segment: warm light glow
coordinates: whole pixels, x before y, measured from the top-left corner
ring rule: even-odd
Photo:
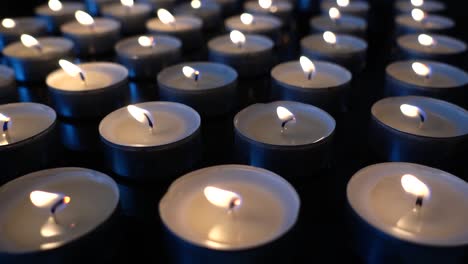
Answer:
[[[411,4],[416,7],[420,7],[424,4],[424,0],[411,0]]]
[[[336,20],[340,19],[341,15],[339,10],[335,7],[331,7],[333,8],[330,8],[328,13],[330,18],[330,19],[335,20]]]
[[[63,229],[61,226],[56,223],[53,217],[49,217],[47,220],[47,222],[42,226],[40,230],[41,236],[45,237],[45,238],[57,236],[62,234],[64,230]]]
[[[131,116],[139,122],[148,125],[151,129],[155,123],[153,118],[150,112],[149,111],[139,107],[132,105],[130,105],[126,107]]]
[[[75,17],[77,21],[81,24],[86,26],[90,26],[94,24],[94,20],[92,16],[85,12],[80,10],[79,10],[75,12]]]
[[[243,24],[248,25],[252,24],[254,19],[254,16],[248,13],[244,13],[240,15],[240,19]]]
[[[306,75],[308,79],[311,79],[312,75],[315,73],[316,69],[316,68],[313,62],[308,58],[304,56],[301,56],[300,59],[300,64],[302,69]]]
[[[411,15],[414,20],[420,22],[424,19],[426,15],[425,15],[424,11],[420,10],[422,9],[415,8],[411,11]]]
[[[277,115],[280,120],[284,122],[291,121],[295,119],[295,118],[294,114],[290,112],[287,108],[280,106],[278,106],[276,110],[277,111]]]
[[[2,26],[6,28],[13,28],[17,25],[16,24],[14,20],[9,18],[6,18],[2,20]]]
[[[261,8],[265,9],[269,9],[272,5],[272,0],[259,0],[258,3]]]
[[[61,59],[59,62],[59,64],[64,71],[69,75],[73,77],[80,77],[84,82],[84,73],[80,67],[66,60]]]
[[[134,3],[134,0],[120,0],[121,4],[124,6],[129,7],[133,7]]]
[[[138,39],[138,41],[139,45],[140,45],[144,47],[151,47],[155,45],[155,42],[153,37],[144,36],[140,36]]]
[[[171,24],[175,22],[175,18],[174,17],[170,12],[165,9],[158,9],[157,14],[158,17],[160,21],[164,24]]]
[[[66,196],[62,194],[42,191],[39,191],[35,190],[37,191],[32,191],[30,194],[30,199],[31,201],[36,207],[45,208],[51,207],[63,199],[63,203],[66,204],[70,203],[71,199],[69,196]]]
[[[215,187],[211,186],[208,186],[204,188],[204,194],[207,200],[212,204],[218,207],[224,208],[227,209],[232,210],[239,207],[242,204],[242,200],[240,195],[234,192]]]
[[[336,44],[336,40],[337,42],[336,36],[333,32],[329,31],[325,31],[323,34],[323,37],[324,41],[330,44]]]
[[[53,11],[59,11],[61,10],[63,6],[61,2],[58,0],[49,0],[48,3],[48,7]]]
[[[430,191],[427,185],[413,175],[409,174],[406,174],[401,177],[401,182],[402,186],[405,191],[406,192],[414,195],[418,197],[421,197],[426,198],[430,196]]]
[[[192,0],[190,4],[192,8],[197,9],[199,9],[200,8],[202,4],[201,1],[197,0]]]
[[[40,44],[39,41],[35,38],[31,36],[26,34],[22,34],[20,38],[21,41],[23,45],[29,48],[33,47],[37,47],[41,45]]]
[[[418,41],[421,45],[426,46],[431,46],[435,44],[435,43],[434,39],[430,36],[426,34],[420,34],[418,37]]]
[[[193,68],[188,66],[184,66],[182,69],[183,74],[188,78],[195,78],[193,79],[198,80],[200,73],[198,70],[193,69]]]
[[[417,107],[412,105],[406,104],[402,104],[400,107],[401,112],[406,116],[411,117],[416,117],[420,115],[420,109]]]
[[[245,35],[239,31],[237,30],[232,30],[230,34],[230,38],[233,43],[239,46],[241,46],[245,43],[246,39]]]
[[[347,7],[349,4],[350,3],[349,0],[338,0],[336,1],[338,6],[343,7]]]
[[[411,66],[413,70],[416,74],[420,76],[427,77],[430,75],[431,71],[430,67],[422,63],[418,62],[413,62]]]
[[[11,120],[10,117],[7,116],[1,113],[0,114],[0,121],[3,122],[9,122]]]

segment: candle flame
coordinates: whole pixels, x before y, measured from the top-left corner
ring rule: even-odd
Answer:
[[[435,40],[430,36],[426,34],[420,34],[418,37],[418,41],[421,45],[426,46],[431,46],[435,44]]]
[[[424,111],[420,108],[416,106],[408,104],[403,104],[401,105],[400,106],[400,110],[403,114],[404,115],[410,117],[419,117],[421,122],[424,122],[426,118],[426,115]]]
[[[215,187],[211,186],[208,186],[204,188],[204,194],[207,200],[212,204],[218,207],[219,207],[231,210],[238,208],[242,203],[242,199],[240,195],[234,192]]]
[[[323,34],[323,37],[324,41],[330,44],[336,44],[337,41],[336,36],[333,32],[329,31],[325,31]]]
[[[197,81],[199,77],[200,73],[198,70],[193,69],[193,68],[188,66],[184,66],[182,69],[182,71],[185,77],[189,78],[193,78]]]
[[[427,77],[431,74],[431,70],[430,67],[422,63],[418,62],[415,62],[411,64],[413,71],[418,75],[420,76]]]
[[[128,111],[133,118],[139,122],[148,125],[152,129],[155,123],[153,117],[149,111],[145,109],[132,105],[130,105],[126,107]]]
[[[0,121],[3,122],[8,122],[12,119],[11,118],[1,113],[0,114]]]
[[[49,0],[48,2],[48,6],[52,11],[56,11],[56,12],[61,10],[63,7],[62,3],[58,0]]]
[[[120,0],[121,4],[124,6],[129,7],[133,7],[134,5],[134,0]]]
[[[430,196],[430,191],[427,185],[413,175],[409,174],[406,174],[401,177],[401,184],[405,192],[409,193],[418,197],[427,198]]]
[[[230,38],[232,42],[240,47],[245,43],[246,39],[245,35],[239,31],[237,30],[232,30],[230,34]]]
[[[347,7],[349,5],[350,1],[348,0],[338,0],[336,1],[338,6],[343,7]]]
[[[20,38],[21,41],[23,45],[29,48],[34,47],[39,47],[40,45],[39,41],[35,38],[27,34],[22,34]]]
[[[411,4],[416,7],[420,7],[424,4],[424,0],[411,0]]]
[[[5,28],[14,28],[16,26],[16,22],[12,19],[8,18],[6,18],[2,20],[2,26]]]
[[[92,16],[85,12],[80,10],[79,10],[75,12],[75,17],[76,19],[81,25],[90,26],[94,24],[94,20]]]
[[[316,69],[316,68],[313,62],[308,58],[304,56],[301,56],[300,59],[300,64],[302,69],[306,75],[309,80],[310,80],[313,74],[315,73]]]
[[[190,4],[192,8],[197,9],[199,9],[200,8],[202,4],[201,1],[197,0],[192,0]]]
[[[144,47],[151,47],[155,45],[155,41],[154,37],[142,36],[141,35],[138,39],[139,46],[140,45]]]
[[[71,198],[68,196],[62,194],[49,192],[35,190],[30,193],[30,199],[33,204],[37,207],[42,208],[46,208],[51,207],[56,204],[62,199],[64,204],[68,204],[71,202]]]
[[[295,117],[293,113],[291,112],[286,108],[281,106],[278,106],[276,110],[278,118],[284,123],[287,122],[294,121],[295,119]]]
[[[243,24],[247,25],[251,25],[253,23],[254,17],[254,16],[248,13],[244,13],[240,15],[240,19]]]
[[[59,59],[59,64],[64,71],[69,75],[73,77],[79,77],[83,80],[81,81],[85,81],[84,73],[82,69],[78,66],[66,60],[62,59],[60,61]]]
[[[336,20],[340,19],[341,15],[340,11],[335,7],[331,7],[333,8],[330,8],[328,13],[330,18],[330,19],[335,20]]]
[[[261,8],[265,9],[269,9],[272,5],[272,0],[259,0],[258,3]]]
[[[421,9],[415,8],[413,10],[412,8],[411,15],[412,17],[415,21],[420,22],[426,17],[426,14]]]
[[[158,9],[157,14],[158,17],[160,21],[164,24],[171,24],[175,22],[175,18],[174,17],[170,12],[165,9]]]

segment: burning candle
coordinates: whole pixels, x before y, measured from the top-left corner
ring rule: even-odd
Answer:
[[[115,48],[117,53],[117,59],[119,63],[126,66],[129,71],[129,77],[136,79],[156,79],[157,75],[162,69],[179,61],[181,57],[181,53],[182,43],[177,39],[173,37],[161,35],[145,35],[125,39],[118,42]]]
[[[161,100],[179,102],[187,105],[195,109],[203,117],[223,116],[232,111],[236,105],[237,72],[230,67],[223,64],[206,62],[195,62],[193,63],[186,63],[175,65],[165,69],[159,73],[158,78],[159,93]]]
[[[369,166],[359,171],[352,177],[347,186],[347,199],[354,241],[352,241],[365,261],[375,261],[380,262],[390,259],[397,259],[405,263],[415,263],[423,261],[427,263],[464,263],[468,241],[468,232],[464,224],[468,219],[468,184],[455,176],[437,169],[416,164],[392,162],[393,163],[382,163]]]
[[[258,35],[245,35],[239,31],[233,30],[229,35],[225,35],[214,38],[208,42],[209,54],[210,61],[222,63],[226,64],[234,68],[238,73],[241,78],[246,77],[250,77],[264,75],[268,73],[272,65],[273,54],[272,50],[274,45],[270,39],[266,37]]]
[[[448,32],[455,26],[455,22],[451,19],[446,17],[432,14],[429,14],[418,8],[413,8],[410,14],[401,14],[396,17],[396,31],[398,35],[410,33],[444,33]]]
[[[463,67],[466,55],[466,45],[463,41],[447,36],[435,34],[409,34],[401,36],[397,40],[397,44],[399,48],[399,55],[404,59],[426,59],[439,61],[452,64],[458,64]]]
[[[410,1],[404,0],[400,1],[397,1],[395,4],[396,11],[401,14],[406,13],[406,14],[411,13],[411,11],[415,8],[421,9],[423,11],[429,13],[438,13],[444,11],[446,8],[445,4],[441,2],[433,0],[412,0]]]
[[[29,172],[50,166],[52,161],[55,161],[56,156],[55,141],[55,133],[56,113],[49,107],[41,104],[31,103],[13,103],[9,104],[0,105],[0,160],[9,166],[3,167],[0,182],[13,178]]]
[[[358,1],[340,0],[328,0],[326,1],[322,1],[321,6],[321,10],[323,14],[325,14],[333,7],[337,8],[342,14],[350,15],[359,17],[366,18],[369,10],[369,5],[366,1],[356,0]]]
[[[150,32],[158,34],[167,34],[175,37],[182,41],[182,46],[185,51],[192,51],[202,46],[203,42],[202,31],[202,27],[203,23],[201,19],[191,16],[174,16],[168,11],[164,9],[158,9],[157,14],[159,18],[152,19],[147,22],[146,25],[147,28]]]
[[[309,21],[310,28],[312,33],[322,33],[326,31],[331,31],[336,33],[340,33],[354,35],[364,38],[366,37],[367,26],[367,22],[362,18],[354,16],[348,15],[342,15],[338,8],[333,7],[328,10],[328,15],[317,16],[313,18]]]
[[[9,44],[13,42],[19,41],[20,36],[23,34],[28,34],[38,36],[45,35],[47,32],[47,26],[44,20],[36,18],[23,17],[21,18],[15,18],[13,19],[9,18],[5,18],[1,20],[0,29],[0,52]]]
[[[118,109],[105,117],[99,125],[99,133],[103,142],[108,165],[116,174],[137,180],[156,181],[163,182],[179,176],[193,168],[201,159],[200,117],[196,111],[183,104],[168,102],[146,102]]]
[[[0,188],[0,198],[4,201],[0,207],[0,218],[2,222],[2,235],[0,239],[0,260],[8,262],[31,262],[46,263],[52,261],[62,262],[81,261],[96,261],[96,255],[109,253],[107,247],[113,244],[112,240],[115,236],[117,206],[119,202],[119,192],[116,183],[108,176],[93,170],[78,168],[59,168],[34,172],[16,179],[8,183]]]
[[[43,82],[46,76],[51,72],[57,68],[57,61],[61,58],[67,58],[73,56],[73,43],[67,39],[58,37],[44,37],[36,39],[32,36],[26,34],[22,34],[20,40],[22,41],[8,45],[3,52],[7,61],[15,71],[16,80],[27,82]]]
[[[298,179],[312,175],[319,169],[326,167],[330,159],[330,152],[333,134],[335,129],[335,120],[326,112],[314,106],[297,102],[287,101],[277,101],[266,104],[254,104],[240,111],[234,118],[236,155],[240,162],[254,166],[266,168],[278,173],[285,177]]]
[[[349,35],[336,34],[330,31],[327,31],[322,34],[315,34],[304,37],[300,42],[302,54],[313,59],[329,61],[339,64],[354,73],[358,73],[362,71],[366,64],[367,42],[359,38]]]
[[[49,0],[47,4],[41,5],[34,10],[37,16],[47,21],[48,31],[52,33],[56,33],[60,31],[60,26],[74,19],[74,14],[76,11],[84,9],[84,5],[79,2],[65,2],[63,3],[59,0]]]
[[[284,25],[288,25],[293,9],[293,5],[289,2],[285,1],[259,0],[257,1],[246,1],[244,4],[244,9],[245,11],[255,15],[271,15],[276,17],[280,19],[284,24]]]
[[[243,32],[247,34],[254,34],[263,35],[269,37],[277,43],[280,41],[280,37],[281,29],[283,25],[282,21],[275,17],[270,15],[253,15],[249,13],[244,13],[237,16],[233,16],[225,20],[224,24],[227,31],[231,31],[236,30]]]
[[[121,32],[126,35],[137,34],[145,32],[146,29],[145,26],[146,21],[150,18],[152,9],[151,10],[151,6],[143,3],[134,3],[134,0],[120,0],[120,3],[111,4],[106,6],[102,8],[102,16],[114,19],[120,22],[121,26]]]
[[[415,96],[388,97],[375,103],[372,108],[372,117],[370,137],[371,147],[379,158],[390,161],[403,161],[414,162],[447,169],[453,169],[461,157],[466,157],[466,146],[468,142],[468,112],[462,108],[447,102],[427,97]]]
[[[127,69],[119,64],[103,62],[89,63],[80,64],[79,66],[65,60],[60,60],[59,64],[63,68],[53,72],[47,77],[46,82],[49,88],[49,94],[52,106],[60,116],[75,118],[84,118],[88,119],[93,118],[99,118],[122,106],[125,101],[128,87],[127,79],[128,75]]]
[[[180,15],[187,15],[197,17],[201,19],[203,23],[203,28],[207,30],[215,30],[219,28],[221,20],[221,9],[220,5],[216,2],[212,1],[198,0],[192,0],[189,2],[180,4],[174,8],[175,14]]]
[[[17,97],[15,79],[14,72],[11,68],[1,65],[0,66],[0,104],[3,104],[15,101]]]
[[[218,260],[229,259],[236,263],[262,263],[266,261],[265,256],[277,256],[271,248],[285,249],[285,243],[292,237],[295,224],[298,218],[300,203],[299,196],[293,187],[281,177],[267,170],[243,165],[225,165],[206,168],[189,173],[175,181],[159,203],[159,214],[163,224],[172,240],[178,253],[174,254],[175,262],[179,262],[184,258],[192,259],[196,258],[204,263]]]
[[[386,71],[386,83],[385,87],[386,95],[390,96],[409,95],[419,95],[437,98],[458,104],[463,107],[467,105],[467,96],[468,74],[463,70],[447,64],[431,61],[422,60],[416,61],[408,60],[410,61],[401,61],[395,62],[387,66]]]
[[[292,61],[283,63],[275,66],[271,72],[272,82],[272,97],[276,100],[285,100],[296,101],[310,104],[321,108],[332,113],[337,112],[343,109],[345,101],[345,95],[349,87],[352,76],[350,72],[344,68],[332,63],[321,61],[312,61],[305,56],[301,56],[299,61]]]
[[[75,13],[76,22],[70,22],[61,26],[61,30],[63,35],[73,41],[75,45],[75,52],[80,56],[94,56],[105,55],[112,52],[115,44],[119,39],[120,35],[120,23],[112,19],[100,18],[95,19],[87,13],[80,10]]]

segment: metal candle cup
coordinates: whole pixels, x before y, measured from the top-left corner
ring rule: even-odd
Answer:
[[[0,65],[0,104],[3,104],[15,101],[17,97],[17,94],[15,80],[14,71],[6,66]]]

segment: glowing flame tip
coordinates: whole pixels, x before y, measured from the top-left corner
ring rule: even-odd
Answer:
[[[430,191],[427,185],[423,182],[413,175],[409,174],[406,174],[401,177],[401,184],[405,192],[409,193],[418,197],[428,198],[430,195]]]
[[[235,209],[241,206],[242,202],[241,196],[238,194],[234,192],[215,187],[211,186],[208,186],[204,188],[204,194],[207,200],[212,204],[218,207],[219,207],[231,210]]]
[[[80,10],[79,10],[75,12],[75,17],[77,21],[81,24],[86,26],[90,26],[94,24],[94,20],[92,16],[85,12]]]
[[[63,6],[61,2],[58,0],[49,0],[48,3],[48,7],[53,11],[59,11],[61,10]]]
[[[323,37],[324,41],[330,44],[336,44],[337,40],[336,36],[333,32],[329,31],[326,31],[323,33]]]
[[[16,22],[12,19],[10,18],[6,18],[2,20],[2,26],[5,28],[14,28],[16,26]]]
[[[254,16],[248,13],[244,13],[240,15],[240,19],[243,24],[248,25],[252,24],[254,19]]]
[[[164,24],[171,24],[175,22],[175,18],[174,17],[168,10],[164,9],[160,8],[162,9],[158,9],[157,14],[159,20]]]

